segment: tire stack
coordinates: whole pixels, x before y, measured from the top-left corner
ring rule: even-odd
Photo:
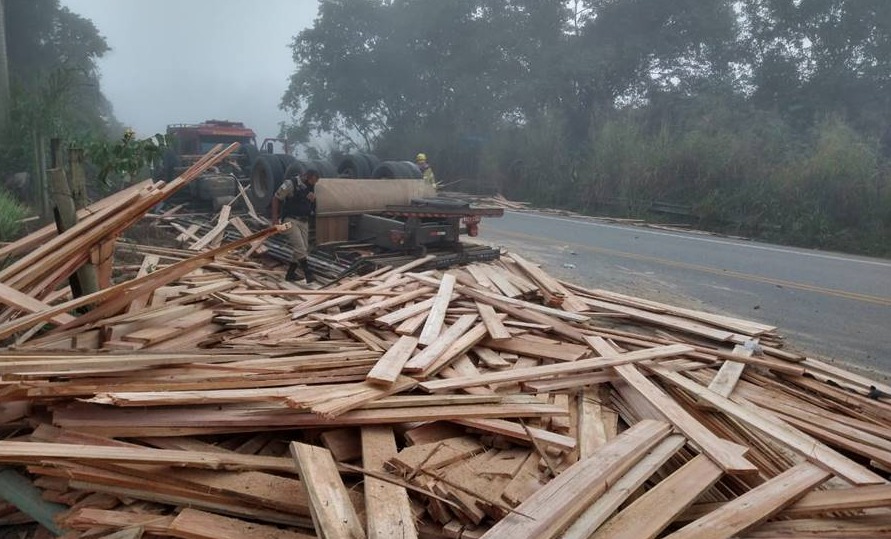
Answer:
[[[421,179],[423,175],[415,163],[408,161],[384,161],[377,166],[372,173],[372,179]]]
[[[337,171],[330,163],[324,160],[299,160],[290,155],[282,154],[261,154],[254,163],[251,175],[251,188],[248,193],[252,204],[258,212],[265,213],[271,204],[275,191],[286,178],[296,177],[311,169],[317,170],[322,178],[331,178],[337,176]]]
[[[372,154],[362,153],[350,154],[343,158],[338,165],[337,170],[337,177],[355,179],[369,179],[373,177],[373,172],[380,163],[379,159]]]

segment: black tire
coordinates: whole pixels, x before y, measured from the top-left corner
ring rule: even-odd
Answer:
[[[306,162],[298,160],[296,160],[289,165],[285,171],[284,176],[285,179],[293,178],[303,174],[310,168]]]
[[[338,165],[337,170],[338,177],[350,178],[354,179],[363,178],[370,178],[373,171],[369,166],[369,161],[364,158],[361,154],[350,154],[343,158]]]
[[[316,169],[320,174],[321,178],[337,178],[337,170],[329,161],[325,160],[313,160],[307,162],[311,167]]]
[[[242,144],[239,150],[239,154],[241,154],[238,160],[239,164],[248,177],[253,166],[253,165],[259,156],[259,150],[251,144]]]
[[[403,178],[410,179],[423,179],[423,174],[419,167],[415,163],[411,161],[399,161],[398,164],[403,170]]]
[[[281,165],[283,171],[287,170],[289,166],[290,166],[298,160],[291,155],[287,154],[274,154],[276,158],[278,158]]]
[[[251,188],[248,192],[251,202],[258,212],[265,213],[270,206],[275,191],[284,179],[284,170],[278,157],[274,155],[264,154],[259,156],[254,164],[251,176]]]
[[[215,177],[208,177],[200,178],[190,184],[196,186],[196,194],[201,200],[210,201],[217,198],[228,197],[234,197],[238,192],[235,178],[224,176],[219,176]]]
[[[368,167],[369,174],[373,173],[374,169],[382,162],[375,155],[367,153],[360,153],[359,155],[365,160]],[[366,177],[372,177],[371,175]]]
[[[398,179],[403,177],[404,172],[399,162],[391,161],[384,161],[377,166],[372,173],[372,179]]]

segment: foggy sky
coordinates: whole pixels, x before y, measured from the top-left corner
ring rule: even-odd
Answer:
[[[71,11],[92,20],[112,49],[100,62],[102,90],[113,105],[117,119],[143,137],[164,132],[169,123],[195,123],[210,119],[225,119],[244,122],[255,130],[259,141],[278,135],[278,123],[288,117],[278,106],[295,66],[288,46],[293,36],[312,23],[317,11],[317,1],[310,0],[61,0]]]

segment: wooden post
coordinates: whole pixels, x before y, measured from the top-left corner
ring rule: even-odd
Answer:
[[[79,210],[85,208],[88,202],[86,188],[86,176],[83,164],[84,158],[84,153],[83,149],[69,146],[69,175],[72,195],[74,200],[75,208]]]
[[[59,168],[63,168],[64,156],[62,150],[62,143],[61,139],[57,137],[50,138],[50,168],[54,169]]]
[[[61,233],[71,228],[77,224],[76,210],[73,196],[64,170],[60,168],[49,169],[50,187],[55,208],[54,213],[57,229]],[[79,269],[76,274],[72,275],[69,280],[74,297],[77,297],[99,291],[96,267],[88,264]]]
[[[84,156],[83,148],[69,147],[68,158],[71,196],[76,210],[84,209],[88,205],[86,186],[86,175],[83,164]],[[99,290],[99,281],[97,265],[88,262],[78,269],[77,276],[81,290],[85,294],[90,294]],[[112,248],[115,242],[111,242]]]

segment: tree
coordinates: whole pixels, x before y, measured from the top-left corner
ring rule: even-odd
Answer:
[[[47,139],[51,137],[70,139],[91,136],[104,137],[121,128],[113,118],[110,105],[99,89],[96,61],[110,49],[92,22],[61,6],[58,0],[5,2],[7,50],[12,91],[11,121],[16,137],[10,137],[4,142],[0,156],[0,173],[32,169],[35,200],[45,206],[46,185],[42,182]]]

